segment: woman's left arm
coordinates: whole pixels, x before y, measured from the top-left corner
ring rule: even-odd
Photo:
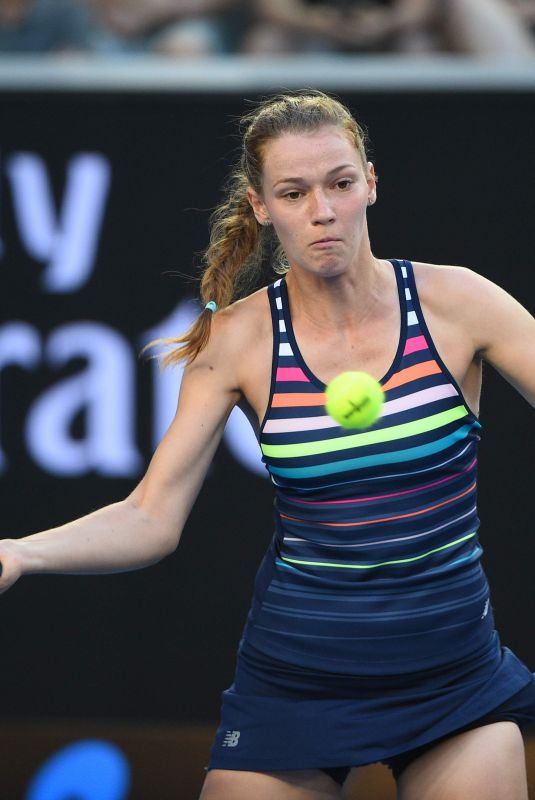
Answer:
[[[469,334],[473,337],[475,355],[493,366],[531,405],[535,407],[535,318],[520,303],[504,290],[489,280],[469,270],[462,269],[465,298],[470,298],[465,321]]]

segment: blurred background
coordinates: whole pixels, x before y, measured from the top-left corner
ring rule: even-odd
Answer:
[[[532,224],[534,201],[535,2],[531,0],[339,0],[0,0],[0,263],[2,279],[0,335],[0,480],[2,491],[2,536],[16,537],[54,526],[125,496],[138,482],[175,409],[181,369],[165,372],[139,353],[149,339],[183,331],[199,311],[196,296],[201,251],[207,242],[209,216],[239,149],[237,118],[258,98],[283,89],[314,87],[337,94],[367,130],[379,180],[379,200],[367,216],[375,255],[465,265],[496,281],[534,313],[535,279]],[[0,800],[51,800],[195,800],[219,715],[220,694],[232,681],[235,656],[248,608],[256,569],[272,535],[271,491],[255,439],[240,411],[235,411],[176,553],[151,569],[109,577],[35,576],[22,579],[0,602],[1,703],[0,735],[4,756]],[[483,558],[501,641],[535,670],[532,492],[534,430],[533,409],[490,368],[484,375],[479,496]],[[395,787],[386,768],[378,766],[347,782],[346,797],[394,798]],[[528,766],[535,799],[535,730],[527,738]]]

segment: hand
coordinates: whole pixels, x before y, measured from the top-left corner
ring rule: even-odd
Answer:
[[[16,540],[5,539],[0,541],[0,562],[1,566],[0,585],[0,594],[8,590],[18,579],[22,573],[21,543]]]

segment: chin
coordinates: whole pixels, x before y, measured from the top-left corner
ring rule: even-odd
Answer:
[[[303,272],[323,278],[335,278],[347,272],[349,267],[345,260],[333,256],[312,262],[304,260],[302,261],[296,261],[296,263]]]
[[[317,270],[315,270],[320,276],[328,278],[333,277],[337,277],[343,274],[347,271],[348,266],[339,262],[333,263],[333,262],[321,264]]]

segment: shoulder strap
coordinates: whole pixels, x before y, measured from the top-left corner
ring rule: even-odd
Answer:
[[[414,277],[413,267],[411,261],[407,260],[402,260],[398,262],[401,268],[401,274],[404,287],[406,310],[407,316],[406,320],[407,330],[407,338],[412,338],[423,335],[428,332],[424,330],[423,323],[423,319]]]
[[[281,279],[268,286],[268,296],[270,304],[271,315],[273,331],[273,362],[275,366],[278,359],[282,335],[286,333],[282,307],[281,290]]]

